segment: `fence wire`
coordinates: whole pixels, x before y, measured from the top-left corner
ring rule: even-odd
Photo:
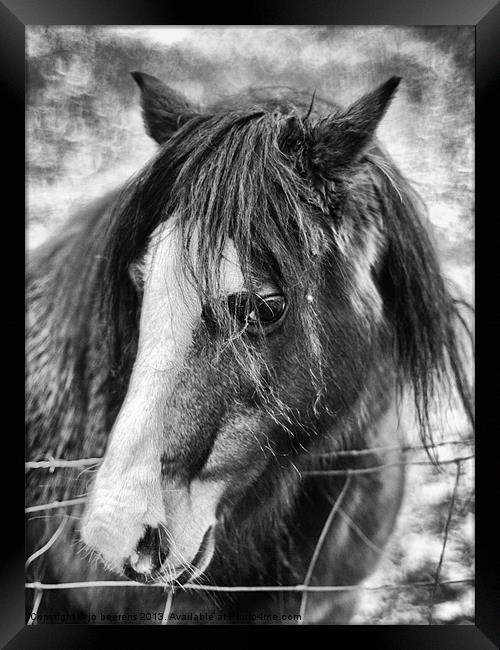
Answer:
[[[284,586],[276,585],[242,585],[234,586],[193,584],[169,585],[162,583],[143,584],[129,580],[105,580],[58,583],[51,584],[38,581],[27,582],[24,587],[35,592],[32,610],[27,624],[36,624],[36,618],[45,591],[94,588],[161,588],[167,592],[161,625],[167,624],[177,591],[220,592],[301,592],[299,624],[304,624],[307,614],[308,593],[363,592],[391,591],[418,588],[429,588],[428,623],[433,624],[435,603],[438,587],[474,583],[474,576],[440,580],[460,481],[463,474],[463,464],[474,459],[474,453],[444,459],[408,460],[381,464],[363,468],[348,468],[340,470],[303,470],[298,472],[305,476],[344,476],[346,480],[339,496],[333,505],[318,539],[302,584]],[[452,464],[456,466],[454,485],[442,538],[441,549],[433,580],[371,585],[361,583],[353,585],[311,585],[314,569],[329,529],[336,515],[346,516],[341,506],[345,494],[353,477],[382,471],[386,468],[403,465],[407,466],[424,465],[439,467]],[[315,455],[325,458],[366,456],[378,452],[400,450],[406,454],[446,447],[473,447],[473,440],[457,439],[426,446],[419,445],[407,446],[389,446],[357,450],[343,450]],[[50,457],[43,460],[25,462],[26,471],[49,468],[50,474],[61,468],[71,468],[76,469],[96,467],[102,462],[101,458],[66,460]],[[67,509],[86,502],[85,495],[75,498],[25,507],[25,512],[30,513],[58,509]],[[62,532],[70,515],[67,514],[51,538],[26,560],[26,569],[53,546]]]

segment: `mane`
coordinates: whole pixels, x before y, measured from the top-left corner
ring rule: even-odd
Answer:
[[[400,393],[406,384],[412,387],[416,414],[424,444],[433,440],[430,431],[430,413],[433,402],[438,398],[441,390],[450,397],[457,394],[470,423],[474,426],[473,400],[465,365],[472,352],[472,334],[463,311],[474,311],[467,302],[453,295],[447,287],[434,246],[425,223],[425,210],[422,200],[380,148],[366,156],[376,175],[374,186],[381,206],[387,242],[385,258],[379,278],[379,287],[384,300],[387,318],[394,330],[393,343],[394,358],[401,371],[399,385]]]

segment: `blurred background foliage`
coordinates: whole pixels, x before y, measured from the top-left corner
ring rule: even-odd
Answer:
[[[395,74],[403,78],[396,97],[378,131],[379,139],[425,200],[445,273],[468,301],[473,299],[474,117],[474,27],[400,27],[368,26],[224,28],[58,27],[27,27],[27,147],[28,247],[32,249],[61,227],[71,211],[120,183],[137,171],[155,151],[155,145],[143,131],[138,90],[128,72],[139,69],[157,76],[200,106],[249,86],[286,85],[309,91],[346,105]],[[421,466],[410,466],[406,499],[397,529],[382,565],[369,584],[403,583],[433,579],[441,551],[443,532],[454,484],[454,464],[440,471]],[[473,575],[473,480],[471,463],[466,463],[458,491],[441,578],[458,579]],[[429,589],[399,589],[366,593],[356,623],[427,623],[429,610]],[[473,589],[468,582],[437,591],[434,616],[437,623],[470,623],[473,619]],[[451,410],[441,423],[437,438],[444,439],[470,435],[464,422]]]

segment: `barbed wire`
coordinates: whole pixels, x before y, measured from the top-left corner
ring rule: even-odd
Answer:
[[[471,460],[475,458],[475,455],[470,455],[444,460],[434,461],[430,460],[424,461],[403,461],[390,463],[386,463],[366,468],[357,468],[353,469],[349,468],[340,470],[304,470],[303,474],[310,476],[340,476],[363,475],[379,472],[387,468],[400,466],[423,465],[431,465],[438,466],[460,462]]]
[[[445,446],[457,445],[472,446],[475,441],[468,439],[456,439],[454,440],[441,442],[430,445],[407,445],[403,446],[397,445],[382,446],[356,450],[342,450],[328,451],[311,454],[313,458],[326,457],[362,456],[387,451],[400,451],[404,453],[415,451],[426,451],[431,448],[433,449]],[[78,468],[101,464],[103,459],[100,457],[70,460],[58,459],[49,456],[47,459],[35,461],[29,461],[25,463],[25,470],[38,469],[45,469],[54,470],[60,468]]]
[[[25,463],[26,470],[47,468],[53,471],[58,468],[78,468],[88,466],[101,464],[103,458],[92,458],[72,460],[55,459],[54,457],[49,457],[48,459],[40,461],[30,461]]]
[[[312,593],[327,593],[361,591],[370,592],[416,588],[431,588],[428,621],[432,624],[435,598],[439,586],[474,583],[474,576],[453,580],[440,580],[442,567],[457,493],[462,471],[462,464],[475,458],[474,454],[444,459],[405,460],[360,468],[349,468],[338,470],[304,470],[300,473],[306,476],[346,476],[346,481],[339,497],[335,502],[326,520],[316,545],[304,579],[304,584],[292,585],[243,585],[233,586],[192,584],[182,585],[170,585],[162,582],[147,584],[126,580],[105,580],[59,583],[27,582],[25,588],[35,590],[35,594],[29,624],[35,623],[44,592],[52,590],[76,589],[100,587],[123,588],[146,587],[161,588],[168,591],[161,623],[168,624],[169,616],[173,606],[174,595],[178,590],[187,591],[216,592],[302,592],[300,607],[299,624],[304,624],[307,611],[307,594]],[[311,585],[314,569],[324,541],[336,514],[340,514],[342,498],[353,476],[379,472],[389,467],[419,465],[437,466],[453,464],[457,467],[455,481],[443,537],[443,541],[434,580],[376,585],[357,584],[353,585]],[[459,440],[444,441],[430,446],[417,445],[411,446],[390,446],[356,450],[342,450],[318,454],[314,457],[351,457],[364,456],[375,453],[398,450],[403,453],[422,451],[428,452],[430,448],[459,445],[473,446],[473,440]],[[102,458],[94,458],[67,460],[50,457],[44,460],[25,462],[26,470],[47,469],[52,472],[60,468],[79,468],[100,465]],[[83,496],[76,498],[25,507],[25,512],[29,513],[60,508],[68,508],[85,503],[87,499]],[[58,538],[64,526],[63,522],[50,539],[27,560],[26,566],[48,551]]]
[[[349,468],[337,470],[304,470],[298,473],[308,476],[346,476],[365,475],[379,472],[389,467],[419,465],[431,465],[438,466],[475,459],[475,455],[457,457],[450,459],[434,461],[433,460],[411,461],[405,461],[383,464],[365,468]],[[25,508],[25,513],[36,512],[86,503],[86,496],[76,498],[36,505]]]
[[[42,583],[37,581],[24,584],[26,588],[40,591],[103,587],[146,588],[160,588],[171,591],[238,592],[332,592],[355,591],[374,591],[390,589],[401,589],[415,587],[431,587],[435,586],[435,581],[421,581],[399,584],[386,584],[373,586],[367,585],[340,585],[336,586],[310,585],[301,584],[297,585],[285,585],[259,586],[251,585],[245,586],[241,585],[235,586],[189,584],[183,585],[172,585],[165,583],[151,583],[147,584],[131,581],[112,580],[106,581],[90,581],[59,583]],[[439,582],[439,585],[457,584],[474,582],[475,578],[473,576],[454,580],[446,580]]]

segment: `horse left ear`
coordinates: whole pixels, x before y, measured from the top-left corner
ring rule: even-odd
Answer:
[[[376,129],[386,111],[399,83],[402,78],[394,76],[372,92],[365,95],[340,114],[334,114],[321,121],[314,127],[309,148],[309,157],[312,168],[325,178],[331,180],[350,170],[360,158],[372,140]]]
[[[142,72],[135,71],[130,73],[133,78],[140,88],[144,122],[149,135],[160,144],[169,139],[173,134],[186,120],[195,115],[195,111],[190,106],[186,99],[179,93],[169,87],[156,77]]]

